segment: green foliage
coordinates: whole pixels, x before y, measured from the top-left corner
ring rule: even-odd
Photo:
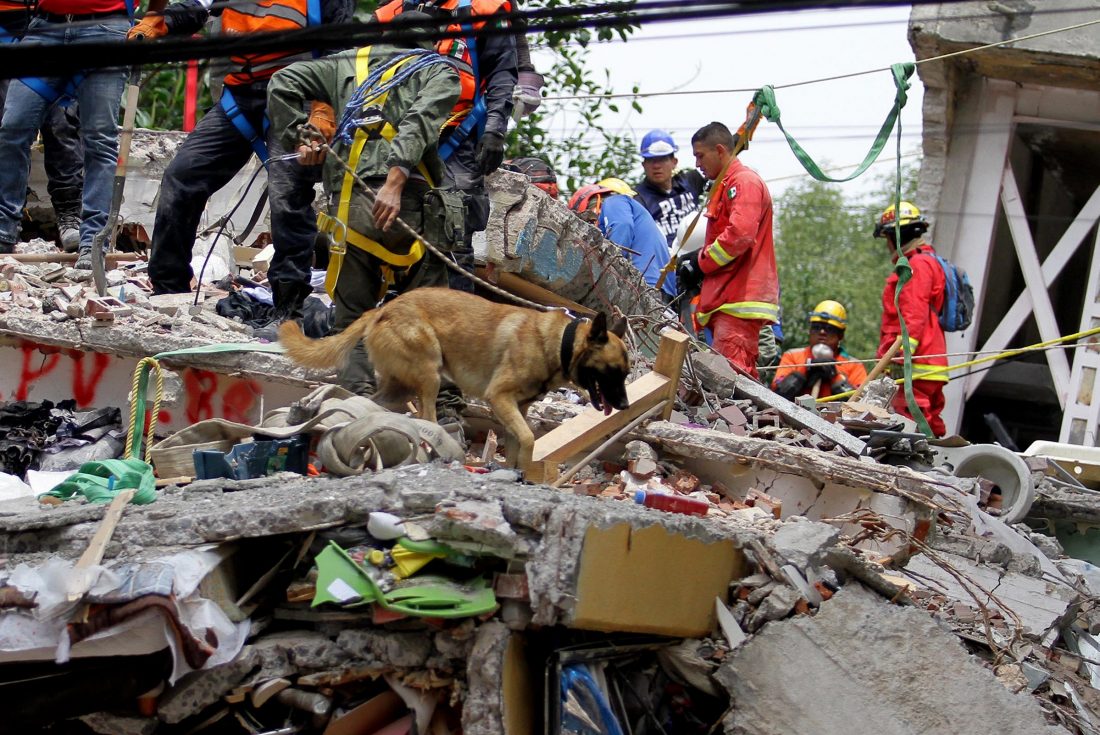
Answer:
[[[808,339],[808,314],[821,300],[834,299],[846,306],[849,321],[844,346],[853,357],[864,359],[873,358],[878,345],[882,289],[891,266],[884,241],[872,237],[875,219],[894,197],[894,177],[892,173],[877,178],[872,195],[859,198],[845,197],[840,186],[810,179],[785,191],[775,204],[776,252],[782,293],[785,345],[787,349],[804,346]],[[902,198],[914,198],[917,164],[910,164],[902,169]]]
[[[604,114],[620,111],[617,100],[583,99],[544,101],[538,110],[521,120],[509,138],[508,157],[534,156],[547,160],[564,179],[566,189],[574,190],[583,184],[609,176],[627,175],[635,165],[636,147],[633,137],[615,132],[604,124]],[[545,78],[543,95],[547,97],[595,95],[610,95],[609,74],[605,69],[602,82],[585,63],[587,46],[594,41],[626,40],[635,27],[624,21],[622,25],[612,28],[589,29],[528,35],[533,54],[538,49],[551,52],[553,61],[550,67],[537,69]],[[567,0],[530,0],[522,4],[525,10],[569,6]],[[635,99],[629,104],[640,113],[641,107]],[[567,125],[568,135],[560,134]]]
[[[184,96],[186,81],[186,65],[159,68],[143,78],[138,109],[136,113],[136,123],[138,127],[159,130],[181,130],[183,124]],[[204,63],[199,64],[199,92],[197,106],[197,120],[212,104],[210,91],[205,79]]]

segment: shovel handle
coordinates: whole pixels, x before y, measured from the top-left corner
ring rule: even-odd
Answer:
[[[848,399],[847,403],[852,403],[857,402],[867,387],[873,380],[877,379],[891,362],[896,355],[901,346],[902,341],[899,335],[895,340],[893,344],[874,366],[864,381],[854,394]]]

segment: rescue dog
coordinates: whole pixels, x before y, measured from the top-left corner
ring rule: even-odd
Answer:
[[[592,405],[606,413],[629,407],[625,382],[631,365],[619,329],[609,331],[605,315],[599,314],[592,320],[575,320],[561,311],[544,312],[493,302],[472,294],[444,288],[422,288],[413,290],[363,315],[341,333],[319,339],[306,338],[297,322],[287,321],[279,328],[280,341],[292,361],[309,368],[327,369],[343,365],[357,342],[362,339],[376,373],[379,388],[373,400],[389,410],[402,411],[411,396],[419,400],[421,418],[436,422],[436,399],[443,376],[453,381],[464,394],[485,399],[506,430],[505,447],[509,466],[529,467],[535,438],[524,417],[529,406],[551,389],[571,383],[587,392]]]

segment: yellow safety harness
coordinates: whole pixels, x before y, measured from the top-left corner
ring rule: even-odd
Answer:
[[[419,239],[413,242],[407,253],[393,253],[381,243],[354,230],[348,226],[354,181],[351,171],[356,171],[366,143],[372,138],[369,132],[359,128],[355,132],[348,161],[349,171],[345,173],[340,193],[336,217],[323,212],[318,214],[317,222],[318,230],[329,235],[331,239],[329,264],[326,275],[325,288],[330,297],[334,295],[348,243],[374,256],[390,267],[383,266],[383,275],[386,283],[392,284],[394,279],[392,268],[408,268],[417,263],[425,254],[425,247]],[[371,47],[360,48],[356,56],[356,84],[361,85],[369,75],[370,55]],[[379,82],[380,87],[390,80],[403,65],[412,60],[411,56],[397,62],[384,73]],[[392,141],[398,131],[390,122],[383,122],[377,134],[387,141]],[[434,187],[433,180],[422,161],[416,166],[429,185]],[[379,107],[383,107],[388,97],[388,90],[369,100]]]

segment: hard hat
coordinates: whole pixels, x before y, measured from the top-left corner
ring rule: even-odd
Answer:
[[[874,232],[874,237],[884,237],[893,230],[896,224],[905,227],[912,225],[923,225],[926,230],[928,224],[917,207],[908,201],[902,201],[897,209],[891,204],[880,216]]]
[[[632,197],[638,193],[630,187],[626,182],[619,178],[610,177],[601,180],[596,184],[612,192]]]
[[[598,212],[602,202],[602,196],[611,193],[616,193],[607,187],[598,183],[596,184],[588,184],[581,187],[570,197],[568,204],[570,209],[580,214],[592,211]],[[594,197],[596,200],[595,205],[590,203]]]
[[[650,131],[643,137],[640,148],[642,158],[646,159],[673,155],[678,151],[678,147],[669,133],[662,130],[656,129]]]
[[[700,250],[705,244],[705,221],[700,220],[693,229],[690,236],[685,243],[684,238],[691,223],[695,218],[694,213],[687,213],[679,223],[671,248],[672,252],[688,253]]]
[[[815,308],[809,315],[809,320],[811,324],[816,323],[823,323],[828,324],[842,330],[846,330],[847,324],[847,313],[845,307],[837,301],[831,300],[826,300],[817,304]]]

